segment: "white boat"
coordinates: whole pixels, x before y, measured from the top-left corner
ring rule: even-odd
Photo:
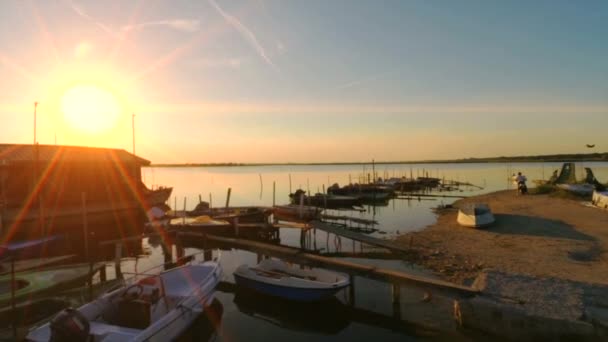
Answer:
[[[600,208],[607,209],[608,209],[608,191],[594,191],[593,193],[592,200],[592,204]]]
[[[238,285],[268,295],[297,301],[306,302],[318,301],[330,298],[350,284],[348,275],[317,268],[307,269],[302,269],[296,265],[290,265],[280,260],[270,259],[266,259],[254,267],[243,265],[239,266],[234,273],[235,280]]]
[[[557,184],[557,188],[558,187],[564,190],[572,192],[579,195],[586,196],[590,195],[594,192],[595,188],[596,187],[592,184],[582,183],[584,184]]]
[[[473,203],[460,208],[457,218],[457,222],[462,226],[476,228],[484,227],[489,225],[495,222],[495,219],[490,209],[487,204],[477,203]]]
[[[201,264],[181,266],[155,275],[145,275],[137,281],[104,295],[99,298],[76,309],[66,309],[56,316],[51,322],[31,330],[26,339],[30,341],[49,341],[53,337],[63,341],[66,336],[68,340],[107,341],[168,341],[179,337],[206,308],[213,301],[215,288],[221,278],[221,266],[216,262],[206,262]]]

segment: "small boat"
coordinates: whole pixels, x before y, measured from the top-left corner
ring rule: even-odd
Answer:
[[[495,222],[495,219],[489,207],[486,204],[476,203],[465,206],[459,210],[457,218],[457,222],[462,226],[466,227],[479,228],[487,226]]]
[[[216,233],[222,233],[226,231],[231,229],[232,225],[231,223],[225,220],[218,220],[206,215],[190,218],[176,218],[171,220],[169,226],[177,229],[197,232]]]
[[[326,194],[318,193],[313,196],[307,196],[303,190],[299,189],[293,194],[289,194],[290,198],[293,205],[298,205],[301,200],[305,204],[323,208],[330,208],[334,209],[341,208],[351,208],[360,205],[359,197],[354,196],[336,195],[330,194]]]
[[[592,200],[592,204],[599,208],[608,209],[608,191],[594,191],[593,193]]]
[[[20,260],[14,261],[14,268],[15,272],[21,272],[33,269],[40,269],[61,263],[75,257],[75,253],[70,255],[58,256],[55,257],[39,258]],[[11,262],[7,261],[3,262],[0,262],[0,275],[5,274],[11,272]]]
[[[593,184],[581,183],[583,184],[557,184],[557,187],[564,190],[583,196],[591,196],[595,189],[595,187]]]
[[[276,218],[284,220],[312,221],[318,218],[322,210],[322,209],[313,206],[285,205],[275,205],[273,208],[273,213]]]
[[[213,302],[215,289],[221,278],[222,269],[219,263],[210,261],[201,264],[181,266],[155,275],[148,275],[144,278],[106,294],[91,302],[84,305],[77,309],[67,309],[59,313],[51,322],[31,330],[27,336],[29,341],[69,340],[114,341],[167,341],[175,339],[185,332],[188,328],[206,309]]]
[[[74,265],[67,265],[50,268],[40,271],[36,270],[16,273],[15,278],[16,287],[15,296],[16,301],[20,301],[24,299],[69,288],[84,283],[89,277],[91,264],[78,264]],[[0,307],[7,305],[11,300],[11,274],[0,275]],[[95,264],[91,270],[96,273],[101,267],[106,267],[102,264]]]
[[[282,261],[273,259],[266,259],[254,267],[243,265],[239,266],[234,273],[235,280],[238,285],[268,295],[301,302],[310,302],[319,301],[333,297],[337,292],[347,287],[350,283],[347,275],[316,268],[310,269],[302,269],[298,266],[290,265]]]
[[[209,216],[218,220],[226,220],[230,221],[238,218],[238,223],[259,223],[268,222],[268,218],[272,212],[270,208],[258,207],[251,207],[209,208],[208,203],[204,202],[200,202],[194,210],[187,212],[187,216]]]

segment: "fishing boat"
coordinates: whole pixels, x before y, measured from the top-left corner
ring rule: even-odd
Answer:
[[[457,222],[462,226],[466,227],[477,228],[485,227],[495,222],[495,219],[490,209],[487,204],[477,203],[473,203],[460,208],[457,218]]]
[[[14,295],[16,301],[20,301],[26,298],[29,298],[69,288],[83,283],[89,278],[90,272],[96,272],[102,267],[106,266],[102,264],[93,265],[92,270],[90,264],[77,264],[75,265],[68,265],[49,268],[41,271],[36,270],[34,271],[21,272],[15,273],[14,279],[16,286]],[[0,275],[0,307],[7,305],[11,302],[12,295],[11,292],[11,274]]]
[[[302,269],[298,266],[290,265],[282,261],[273,259],[267,259],[253,267],[246,265],[239,266],[234,273],[235,280],[237,285],[268,295],[301,302],[310,302],[319,301],[333,297],[337,292],[347,287],[350,283],[347,275],[316,268],[310,269]]]
[[[221,279],[221,266],[216,261],[209,261],[201,264],[181,266],[155,275],[144,275],[144,278],[106,294],[95,300],[76,309],[67,309],[59,313],[51,322],[31,330],[27,336],[28,341],[71,340],[116,341],[167,341],[175,339],[185,332],[195,319],[200,316],[213,301],[215,288]]]
[[[592,204],[599,208],[608,209],[608,191],[594,191],[593,193],[592,200]]]

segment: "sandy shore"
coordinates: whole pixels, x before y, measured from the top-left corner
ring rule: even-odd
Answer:
[[[481,202],[489,204],[496,218],[496,223],[482,230],[461,227],[456,223],[457,210],[444,210],[439,215],[437,223],[418,232],[407,233],[396,240],[415,249],[411,261],[424,266],[436,272],[445,279],[459,283],[467,283],[485,269],[536,276],[548,276],[585,282],[608,284],[608,211],[586,206],[579,201],[542,195],[517,196],[512,189],[457,201],[455,206],[471,202]]]

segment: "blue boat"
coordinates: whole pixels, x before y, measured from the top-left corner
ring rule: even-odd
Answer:
[[[273,259],[267,259],[253,267],[246,265],[240,265],[234,273],[235,280],[238,285],[264,294],[268,295],[301,302],[311,302],[325,300],[330,298],[350,284],[348,276],[343,274],[317,268],[309,269],[302,269],[296,265],[290,265],[282,261]]]

